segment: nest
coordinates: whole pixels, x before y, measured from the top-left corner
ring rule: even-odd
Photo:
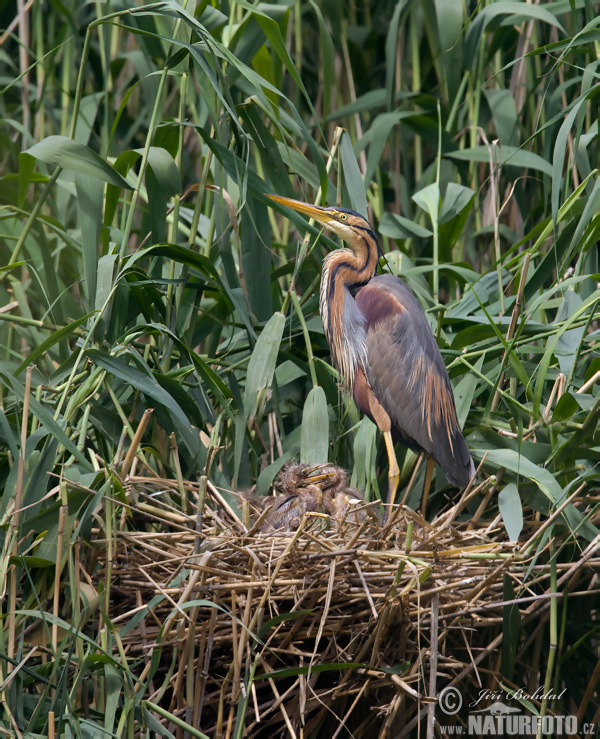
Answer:
[[[506,604],[502,583],[509,577],[523,623],[547,613],[551,593],[550,572],[539,557],[532,566],[530,550],[542,524],[532,523],[529,540],[517,545],[509,543],[499,517],[493,521],[458,520],[470,495],[429,522],[408,508],[397,509],[384,524],[375,503],[366,504],[338,468],[316,469],[298,466],[283,472],[275,495],[263,500],[241,495],[242,519],[233,511],[223,494],[212,486],[136,477],[128,478],[129,493],[138,497],[134,515],[148,520],[136,522],[137,531],[121,530],[112,566],[111,619],[118,626],[130,624],[122,637],[123,647],[143,679],[152,679],[150,701],[209,736],[389,736],[407,733],[432,710],[441,688],[454,684],[497,687],[490,664],[496,662]],[[559,570],[559,583],[572,585],[592,561],[593,550]],[[167,502],[184,494],[202,514],[183,515]]]

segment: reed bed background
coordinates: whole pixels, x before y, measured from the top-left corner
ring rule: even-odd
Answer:
[[[0,11],[0,561],[0,730],[9,736],[293,735],[434,734],[440,692],[454,680],[470,701],[485,687],[551,688],[562,699],[519,702],[521,712],[577,714],[581,726],[598,725],[598,505],[600,441],[598,90],[600,15],[592,0],[545,2],[410,0],[353,3],[137,2],[35,1],[4,5]],[[479,471],[476,485],[461,498],[437,469],[425,519],[417,515],[424,471],[413,452],[398,448],[404,507],[392,527],[374,521],[386,480],[386,456],[375,429],[340,392],[318,316],[318,284],[322,257],[334,244],[297,215],[290,222],[269,207],[266,192],[330,204],[342,203],[368,215],[381,239],[381,270],[403,275],[427,312],[453,382],[459,417]],[[260,531],[251,508],[292,460],[341,466],[371,512],[356,524],[316,512],[298,518],[298,531]]]

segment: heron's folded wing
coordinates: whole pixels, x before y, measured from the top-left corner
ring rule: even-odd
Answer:
[[[391,275],[382,275],[372,279],[356,296],[357,306],[365,318],[367,329],[367,378],[376,398],[391,418],[393,426],[408,443],[419,447],[432,455],[440,465],[450,481],[461,487],[466,485],[475,471],[470,453],[457,419],[452,389],[445,366],[436,342],[421,306],[402,280]]]

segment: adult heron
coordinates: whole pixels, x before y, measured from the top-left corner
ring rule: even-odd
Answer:
[[[333,362],[345,386],[352,394],[359,409],[373,420],[383,434],[389,462],[388,481],[388,502],[393,505],[399,482],[399,469],[394,449],[395,438],[438,462],[450,482],[459,487],[465,487],[475,474],[474,464],[458,421],[452,389],[444,362],[422,307],[401,278],[390,274],[375,275],[381,252],[375,234],[368,221],[356,211],[339,207],[322,207],[275,195],[268,195],[270,199],[312,218],[345,242],[347,246],[329,253],[324,260],[320,289],[320,310],[324,331],[330,347]],[[432,468],[428,463],[425,487],[427,495]]]

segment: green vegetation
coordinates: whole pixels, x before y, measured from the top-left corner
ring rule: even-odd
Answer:
[[[600,440],[599,238],[600,198],[598,119],[600,19],[592,0],[559,0],[550,3],[405,1],[356,4],[299,0],[266,5],[243,2],[65,2],[28,4],[25,18],[0,11],[3,32],[0,113],[0,541],[0,728],[27,736],[47,735],[49,711],[64,736],[119,736],[161,730],[147,691],[153,674],[140,678],[120,646],[123,625],[110,623],[111,567],[95,582],[94,547],[112,546],[118,530],[138,525],[129,510],[136,504],[124,482],[133,462],[163,478],[213,481],[232,507],[241,508],[235,491],[255,484],[262,495],[286,460],[332,461],[352,471],[352,483],[373,500],[386,488],[386,456],[373,425],[341,396],[318,315],[318,285],[322,255],[335,244],[295,213],[284,219],[270,207],[265,192],[351,207],[368,214],[381,238],[382,269],[401,274],[427,309],[455,389],[458,411],[484,486],[463,515],[501,515],[513,540],[519,537],[524,516],[542,521],[570,499],[530,553],[561,537],[554,562],[573,562],[597,535]],[[541,682],[559,685],[568,674],[570,708],[595,716],[583,698],[598,661],[597,608],[581,597],[554,602],[543,638],[528,647],[553,655],[540,665]],[[520,685],[514,655],[529,633],[516,630],[503,644],[505,676]],[[438,469],[430,498],[431,512],[439,511],[454,493]],[[400,499],[415,466],[415,454],[398,449],[402,473]],[[168,503],[186,513],[193,503],[177,492]],[[423,468],[408,500],[417,508]],[[33,645],[26,635],[34,625],[42,635]]]

